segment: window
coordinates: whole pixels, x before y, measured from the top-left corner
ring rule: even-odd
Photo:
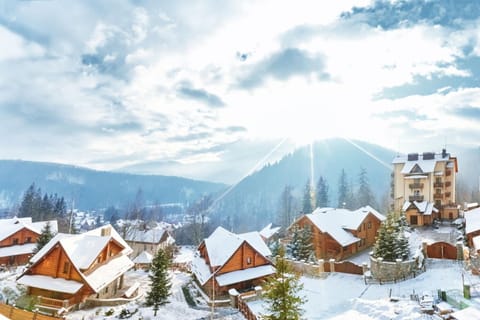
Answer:
[[[18,238],[14,238],[13,240],[13,244],[15,245],[18,244]]]
[[[63,273],[66,274],[69,272],[70,265],[69,262],[64,262],[63,269]]]
[[[31,243],[32,239],[31,237],[27,237],[25,241],[25,243]]]
[[[371,221],[369,221],[367,225],[367,228],[370,229],[371,229],[372,225]]]
[[[251,263],[251,257],[247,257],[247,264],[250,265]]]

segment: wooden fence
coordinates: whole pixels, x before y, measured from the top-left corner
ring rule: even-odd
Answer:
[[[350,261],[343,261],[341,262],[335,262],[334,266],[335,272],[348,273],[350,274],[363,275],[363,268]]]
[[[48,316],[37,312],[31,312],[24,310],[16,308],[12,306],[1,303],[0,304],[0,314],[12,320],[57,320],[62,319],[64,318],[60,318]]]
[[[457,258],[457,250],[456,246],[453,245],[445,242],[437,242],[427,245],[427,257],[430,258],[443,259],[447,259],[456,260]]]
[[[247,303],[247,300],[242,297],[242,295],[239,295],[238,298],[238,309],[244,316],[247,320],[257,320],[257,319],[256,315],[252,312]]]

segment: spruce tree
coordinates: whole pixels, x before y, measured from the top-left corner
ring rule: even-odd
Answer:
[[[346,173],[344,169],[342,169],[339,179],[338,188],[338,203],[337,208],[342,208],[346,206],[349,195],[349,187]]]
[[[314,253],[312,238],[312,234],[310,226],[305,225],[299,232],[299,245],[297,255],[297,259],[299,260],[310,261],[313,257],[313,251]]]
[[[377,239],[374,246],[373,256],[377,258],[380,257],[387,261],[393,262],[397,259],[406,260],[409,256],[409,243],[407,238],[405,235],[405,228],[400,225],[399,219],[395,219],[394,214],[390,213],[385,221],[383,221],[378,232]]]
[[[37,244],[33,252],[34,253],[36,253],[42,249],[54,236],[53,231],[52,233],[50,222],[47,222],[42,229],[40,234],[37,240]]]
[[[296,224],[291,228],[291,240],[287,245],[287,252],[289,256],[295,259],[297,259],[299,253],[300,247],[300,230]]]
[[[311,182],[308,180],[305,186],[304,191],[302,206],[302,212],[306,214],[312,213],[314,208],[313,208],[315,204],[314,198],[315,196]]]
[[[320,207],[320,208],[329,206],[329,198],[328,194],[329,188],[327,181],[321,176],[320,175],[317,185],[316,192],[317,190],[316,203],[316,207]]]
[[[267,314],[261,315],[261,319],[270,320],[295,320],[300,319],[303,312],[302,305],[306,302],[306,298],[299,295],[304,286],[299,282],[299,277],[293,273],[287,262],[285,261],[283,248],[281,248],[279,254],[276,258],[276,273],[270,278],[266,282],[264,286],[264,299],[267,305]]]
[[[171,283],[168,274],[168,268],[170,264],[170,260],[167,253],[163,250],[159,250],[152,261],[150,269],[149,277],[151,284],[150,290],[147,294],[146,301],[146,306],[153,306],[154,316],[156,317],[159,306],[167,303],[170,295]]]
[[[286,185],[280,197],[279,206],[279,223],[284,231],[289,227],[293,220],[294,216],[295,205],[294,200],[292,193],[293,187]]]
[[[358,207],[362,207],[368,205],[375,207],[376,207],[375,198],[369,184],[366,169],[362,167],[360,170],[359,178],[359,182],[358,180],[359,185],[356,200],[357,198],[357,205]]]

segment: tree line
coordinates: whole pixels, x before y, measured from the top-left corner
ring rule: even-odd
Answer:
[[[370,187],[366,168],[360,168],[356,185],[349,179],[346,171],[342,168],[338,180],[336,202],[332,201],[330,194],[330,187],[327,180],[321,175],[315,185],[309,178],[307,181],[300,196],[295,196],[295,189],[290,185],[286,185],[281,193],[278,206],[277,223],[285,229],[289,226],[297,216],[303,213],[305,214],[313,212],[317,207],[328,207],[332,206],[337,208],[356,209],[366,205],[376,208],[378,207],[377,201]]]

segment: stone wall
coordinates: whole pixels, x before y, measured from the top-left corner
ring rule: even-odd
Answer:
[[[398,258],[396,262],[389,262],[385,261],[381,258],[375,258],[371,256],[370,259],[370,271],[373,278],[381,282],[383,281],[388,282],[394,282],[402,280],[409,278],[415,277],[419,274],[425,271],[424,265],[420,263],[416,260],[412,260],[402,261]]]

